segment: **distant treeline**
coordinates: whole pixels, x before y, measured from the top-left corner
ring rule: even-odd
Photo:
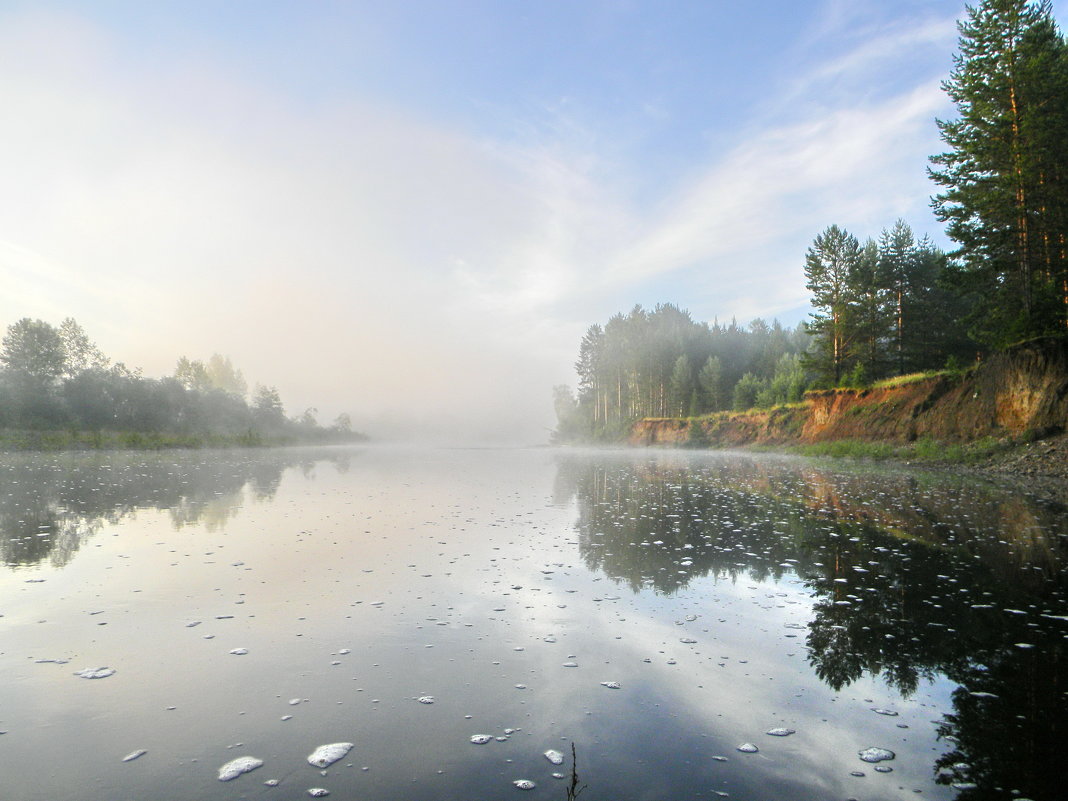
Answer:
[[[0,348],[0,429],[23,431],[129,432],[172,435],[168,441],[177,444],[208,436],[215,443],[222,437],[252,444],[260,442],[349,440],[366,438],[352,430],[348,414],[340,414],[329,427],[318,424],[314,408],[294,417],[288,417],[276,387],[258,385],[249,400],[245,379],[228,358],[215,354],[206,362],[180,357],[173,376],[156,379],[144,377],[139,370],[113,362],[94,344],[74,318],[66,318],[57,328],[46,321],[24,318],[8,327]]]
[[[581,341],[576,369],[579,379],[577,398],[567,386],[555,388],[559,439],[618,439],[634,420],[644,417],[693,417],[720,411],[770,407],[800,401],[808,388],[860,387],[893,375],[958,367],[974,360],[980,346],[970,339],[961,314],[966,305],[959,295],[945,288],[947,256],[924,239],[917,242],[909,226],[900,221],[863,245],[852,235],[833,225],[818,237],[808,253],[805,271],[815,310],[811,320],[792,329],[757,318],[744,328],[732,320],[729,325],[696,323],[687,311],[662,303],[649,312],[638,306],[627,315],[617,314],[604,325],[591,325]]]
[[[694,322],[689,313],[671,304],[659,304],[650,312],[637,305],[628,315],[615,314],[604,326],[592,325],[582,340],[577,368],[580,391],[576,399],[568,387],[556,387],[555,403],[559,422],[558,436],[567,439],[617,437],[633,419],[649,416],[692,416],[735,407],[747,408],[757,403],[769,405],[800,399],[807,384],[800,357],[810,342],[805,328],[787,329],[776,322],[753,321],[746,329],[733,322],[727,325]]]
[[[793,331],[757,319],[747,327],[698,324],[676,306],[660,305],[650,313],[639,308],[589,329],[579,346],[577,397],[566,387],[554,388],[559,439],[617,438],[634,419],[646,416],[693,416],[730,408],[760,407],[798,400],[807,387],[865,386],[878,379],[915,372],[967,366],[988,351],[1035,337],[1068,337],[1068,43],[1055,25],[1050,2],[985,0],[967,8],[967,18],[959,23],[959,51],[944,89],[957,106],[958,119],[936,122],[948,150],[931,158],[930,178],[942,189],[931,204],[957,249],[946,255],[902,221],[865,242],[833,224],[816,237],[806,255],[804,271],[814,313]]]

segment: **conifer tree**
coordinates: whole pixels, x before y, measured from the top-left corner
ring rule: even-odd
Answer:
[[[1000,347],[1022,338],[1064,332],[1068,321],[1068,254],[1065,241],[1068,212],[1068,59],[1065,42],[1057,29],[1048,0],[983,0],[958,24],[960,48],[952,74],[942,87],[957,105],[958,119],[937,122],[948,151],[932,157],[931,178],[944,189],[933,200],[933,208],[959,246],[956,284],[977,301],[970,323],[975,337]]]
[[[859,362],[863,363],[866,375],[872,378],[880,377],[885,371],[887,361],[886,348],[891,323],[888,312],[888,293],[881,280],[878,245],[872,240],[867,239],[849,273],[850,284],[855,297],[855,311],[854,320],[857,344],[856,351]]]
[[[728,394],[724,384],[722,361],[717,355],[708,356],[698,375],[698,383],[703,395],[703,407],[710,411],[720,411],[727,407]]]
[[[671,375],[669,384],[670,412],[671,416],[685,416],[686,412],[689,407],[694,388],[692,368],[687,356],[683,354],[676,359]]]
[[[836,225],[832,225],[817,236],[807,253],[805,268],[806,288],[812,292],[812,306],[816,309],[806,327],[814,337],[813,350],[809,353],[806,366],[837,386],[841,381],[851,359],[856,330],[852,320],[854,309],[854,289],[849,278],[861,256],[860,246],[856,238]]]

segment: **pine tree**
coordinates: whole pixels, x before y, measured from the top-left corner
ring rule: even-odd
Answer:
[[[710,411],[719,411],[726,408],[729,396],[724,383],[723,369],[721,359],[717,356],[713,355],[708,358],[698,374],[698,383],[703,394],[704,408]]]
[[[895,372],[900,375],[907,372],[906,336],[912,334],[913,303],[916,290],[916,271],[918,256],[917,244],[911,227],[899,218],[891,229],[884,229],[879,240],[879,281],[889,294],[892,339],[890,353]]]
[[[692,369],[689,359],[686,355],[680,355],[676,360],[673,367],[669,383],[669,406],[668,410],[671,416],[685,416],[694,388]]]
[[[932,157],[931,178],[945,190],[933,199],[933,208],[959,246],[954,255],[961,260],[955,272],[957,286],[977,300],[971,322],[975,337],[1001,347],[1021,338],[1065,332],[1068,321],[1068,254],[1066,250],[1068,156],[1068,52],[1053,20],[1049,0],[982,0],[958,26],[960,51],[944,89],[957,106],[959,119],[937,122],[948,151]]]
[[[855,319],[858,361],[863,363],[866,374],[873,378],[884,375],[887,362],[887,343],[891,327],[891,320],[889,314],[888,292],[881,280],[879,246],[870,238],[863,247],[849,274],[850,285],[855,297]]]
[[[815,238],[807,253],[805,269],[806,287],[812,294],[811,304],[816,310],[811,314],[812,320],[805,326],[814,339],[813,350],[809,352],[806,365],[835,385],[839,384],[851,360],[853,343],[857,333],[853,319],[854,305],[854,291],[850,281],[850,274],[855,271],[861,255],[860,245],[855,237],[835,225],[831,226]]]

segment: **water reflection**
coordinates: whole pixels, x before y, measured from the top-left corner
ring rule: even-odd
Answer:
[[[562,456],[555,486],[555,501],[576,500],[579,550],[588,567],[634,589],[673,594],[700,577],[778,581],[793,572],[813,594],[812,617],[807,627],[808,662],[819,678],[838,691],[868,674],[878,675],[907,698],[924,682],[942,674],[961,686],[953,693],[953,712],[944,716],[938,734],[954,747],[934,765],[938,782],[956,787],[962,801],[1007,797],[1006,793],[1034,799],[1058,797],[1061,781],[1056,758],[1068,706],[1064,669],[1068,631],[1068,585],[1065,568],[1068,551],[1068,513],[1063,506],[999,489],[996,485],[946,475],[911,475],[895,471],[830,472],[800,461],[656,455],[641,459]]]
[[[347,470],[352,451],[277,450],[226,452],[183,452],[164,455],[128,453],[109,454],[7,455],[0,465],[0,557],[8,567],[32,566],[47,561],[59,568],[69,563],[79,548],[105,525],[114,524],[141,509],[166,510],[175,528],[201,524],[209,531],[220,531],[249,498],[256,503],[273,499],[286,468],[297,467],[306,475],[314,475],[315,463],[328,459],[340,473]]]

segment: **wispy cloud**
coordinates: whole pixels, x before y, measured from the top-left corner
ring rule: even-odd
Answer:
[[[328,416],[346,408],[358,419],[403,421],[536,432],[551,424],[549,386],[569,376],[574,347],[585,326],[605,316],[605,298],[620,299],[620,309],[659,291],[663,281],[685,277],[685,293],[656,297],[689,307],[699,316],[772,316],[804,304],[800,264],[810,238],[833,221],[866,233],[926,207],[923,167],[942,100],[934,73],[858,101],[826,87],[940,42],[941,22],[913,32],[894,28],[812,64],[801,77],[769,91],[756,116],[734,120],[734,144],[721,151],[695,153],[686,179],[656,182],[629,146],[643,135],[615,130],[568,101],[546,108],[537,119],[494,124],[494,133],[463,131],[413,110],[351,94],[312,105],[208,61],[141,62],[118,48],[106,33],[78,19],[31,14],[7,19],[0,36],[8,67],[0,77],[6,122],[0,131],[0,263],[6,292],[0,294],[0,323],[28,316],[76,316],[110,354],[156,375],[171,370],[177,356],[227,352],[252,380],[276,384],[294,412],[315,404]],[[634,187],[655,187],[639,198]],[[645,144],[670,149],[671,140]]]

